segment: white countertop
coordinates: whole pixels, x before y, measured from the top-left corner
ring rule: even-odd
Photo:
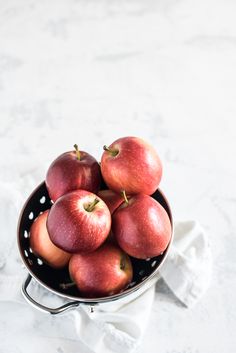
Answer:
[[[236,146],[236,3],[229,0],[214,1],[134,0],[105,0],[53,1],[10,0],[0,3],[0,149],[1,179],[6,182],[15,181],[16,174],[27,178],[27,164],[29,160],[38,165],[42,165],[42,179],[45,174],[48,162],[62,152],[71,149],[74,143],[99,158],[102,152],[102,146],[121,136],[134,135],[145,138],[155,146],[163,161],[164,171],[161,187],[167,195],[172,206],[175,219],[197,219],[208,231],[214,259],[214,268],[211,286],[203,299],[192,309],[185,309],[170,292],[164,282],[158,282],[156,300],[157,304],[152,312],[147,330],[139,352],[159,353],[234,353],[236,344],[235,328],[236,324],[236,266],[235,261],[236,241],[235,232],[236,190],[235,186],[236,172],[235,154]],[[44,316],[44,335],[34,336],[39,327],[42,333],[42,314],[30,307],[23,306],[17,318],[14,314],[16,304],[9,305],[0,303],[0,353],[21,353],[42,352],[44,348],[51,353],[74,353],[82,350],[68,328],[68,340],[74,351],[68,351],[67,341],[57,338],[57,333],[64,331],[63,322]]]

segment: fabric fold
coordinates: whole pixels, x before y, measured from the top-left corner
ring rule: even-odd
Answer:
[[[113,303],[106,309],[101,305],[95,307],[94,312],[90,312],[90,307],[85,305],[81,305],[76,309],[64,315],[64,324],[67,325],[67,320],[73,320],[77,338],[81,342],[94,353],[123,352],[131,353],[137,348],[141,341],[147,325],[149,316],[154,304],[155,290],[155,284],[160,277],[158,276],[150,281],[150,287],[142,294],[135,299],[123,305],[119,301]],[[175,222],[174,240],[171,249],[167,258],[160,270],[161,276],[175,295],[185,306],[190,307],[197,303],[204,294],[210,283],[212,263],[212,258],[207,235],[202,227],[196,221]],[[22,269],[17,271],[20,275],[14,275],[4,274],[5,265],[0,272],[0,301],[4,301],[9,302],[13,301],[26,304],[20,293],[20,289],[23,281],[26,277],[27,271]],[[50,293],[40,286],[36,281],[32,280],[30,284],[30,293],[38,302],[47,301],[51,306],[62,305],[66,301]]]

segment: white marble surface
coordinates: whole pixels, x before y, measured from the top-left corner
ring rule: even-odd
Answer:
[[[164,164],[164,173],[161,186],[169,198],[176,219],[198,219],[209,232],[214,259],[214,268],[211,286],[204,298],[192,309],[184,309],[162,281],[156,288],[156,303],[139,353],[213,353],[234,353],[236,344],[235,328],[236,324],[236,268],[235,259],[236,243],[235,232],[236,190],[235,186],[236,170],[235,156],[236,144],[236,3],[232,0],[179,1],[171,0],[91,0],[65,1],[0,0],[0,169],[1,182],[15,182],[25,197],[33,186],[26,183],[31,170],[28,165],[41,166],[43,179],[49,162],[60,153],[71,148],[75,141],[82,148],[100,158],[102,144],[108,144],[118,137],[128,135],[137,135],[150,141],[159,152]],[[15,317],[16,306],[0,303],[0,352],[9,353],[33,352],[68,353],[81,352],[82,348],[75,339],[72,326],[65,329],[62,322],[46,316],[24,305]],[[2,233],[7,237],[9,233],[4,229]],[[42,332],[38,337],[34,335],[37,331]]]

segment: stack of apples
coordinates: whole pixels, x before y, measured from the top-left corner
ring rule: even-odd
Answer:
[[[52,202],[51,208],[40,214],[34,221],[30,230],[30,245],[35,255],[40,257],[45,263],[54,268],[68,267],[72,282],[67,285],[73,284],[77,286],[80,294],[87,297],[97,297],[113,295],[124,290],[132,280],[133,273],[132,264],[130,257],[141,259],[151,258],[162,254],[169,244],[171,236],[171,224],[165,209],[151,196],[158,188],[162,175],[162,164],[154,148],[142,139],[137,137],[124,137],[115,141],[109,146],[104,146],[100,164],[89,153],[79,150],[76,144],[74,150],[60,155],[49,167],[46,177],[46,186]]]

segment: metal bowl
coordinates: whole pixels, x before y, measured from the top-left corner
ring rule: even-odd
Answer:
[[[122,300],[126,302],[133,299],[145,291],[151,283],[151,279],[155,278],[159,275],[158,270],[165,260],[169,251],[173,237],[173,222],[170,207],[164,195],[159,189],[151,196],[161,204],[167,212],[172,226],[171,240],[166,250],[159,256],[144,260],[135,259],[131,257],[134,275],[132,281],[126,289],[120,293],[106,297],[92,298],[87,298],[81,295],[79,291],[75,286],[65,289],[61,284],[70,282],[68,268],[60,269],[54,269],[46,264],[31,251],[30,244],[30,227],[39,214],[50,208],[52,204],[44,181],[31,194],[24,205],[19,218],[17,235],[18,237],[18,246],[21,257],[25,265],[28,270],[29,274],[22,286],[22,292],[26,300],[32,305],[42,311],[53,314],[57,314],[69,309],[76,307],[81,304],[86,304],[92,307],[98,304],[110,303],[113,301]],[[49,308],[35,301],[28,293],[27,288],[32,278],[49,291],[68,300],[68,303],[58,308]]]

